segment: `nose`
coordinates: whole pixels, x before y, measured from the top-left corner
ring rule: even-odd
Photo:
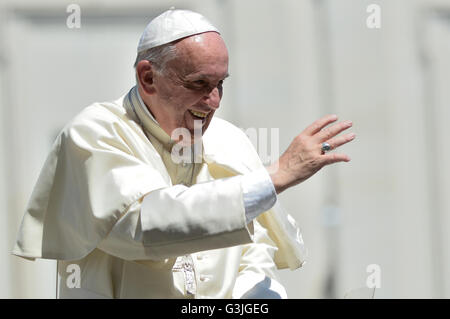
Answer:
[[[204,100],[206,104],[212,108],[216,109],[219,107],[221,98],[221,95],[218,88],[216,87],[215,87],[204,96]]]

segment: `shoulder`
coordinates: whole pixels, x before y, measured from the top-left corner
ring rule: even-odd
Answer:
[[[70,128],[88,125],[94,125],[94,124],[106,126],[110,126],[123,121],[126,115],[125,110],[122,106],[122,98],[118,99],[118,100],[110,102],[97,102],[90,105],[86,107],[71,120],[67,123],[66,128]]]
[[[95,145],[98,146],[109,144],[128,151],[127,142],[125,137],[130,135],[130,123],[131,119],[126,116],[126,112],[121,103],[121,99],[111,102],[100,102],[94,103],[86,107],[64,126],[60,134],[61,139],[73,142],[83,148],[83,146],[87,147]]]

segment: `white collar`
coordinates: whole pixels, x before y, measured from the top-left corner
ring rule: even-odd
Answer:
[[[159,125],[159,124],[150,112],[142,99],[139,92],[138,88],[136,88],[136,91],[139,103],[140,103],[142,108],[146,114],[147,115],[156,123]]]

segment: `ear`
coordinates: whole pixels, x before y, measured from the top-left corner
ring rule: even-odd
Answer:
[[[145,93],[150,95],[155,93],[156,91],[154,85],[154,73],[152,67],[151,62],[150,62],[146,60],[140,60],[136,66],[136,72],[138,81],[140,86]]]

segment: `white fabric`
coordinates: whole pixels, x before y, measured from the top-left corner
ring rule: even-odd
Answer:
[[[263,298],[272,299],[283,299],[287,298],[287,294],[284,288],[278,281],[271,259],[275,255],[277,248],[274,242],[269,235],[267,229],[263,228],[255,218],[254,223],[254,234],[253,238],[254,244],[244,246],[240,264],[239,272],[234,285],[232,296],[235,299],[259,299]]]
[[[187,187],[183,185],[177,185],[164,189],[152,192],[145,196],[142,204],[141,215],[141,224],[143,236],[143,245],[150,248],[148,258],[155,260],[178,256],[199,251],[226,247],[243,243],[252,239],[249,235],[240,231],[245,223],[244,217],[245,213],[242,200],[242,175],[229,178],[220,179]],[[222,212],[227,212],[227,216],[222,215],[217,208],[218,203],[220,203]],[[222,234],[219,241],[215,238],[217,234]]]
[[[144,197],[154,192],[153,200],[171,198],[166,191],[173,187],[171,175],[162,158],[143,131],[127,101],[137,89],[133,88],[130,93],[114,102],[96,103],[88,107],[67,124],[55,142],[34,189],[19,231],[13,254],[30,259],[41,258],[58,260],[60,274],[64,280],[66,266],[76,262],[81,268],[81,287],[96,294],[111,298],[186,298],[183,274],[171,272],[176,258],[163,258],[174,255],[183,255],[193,251],[197,283],[197,298],[231,298],[235,281],[243,280],[252,273],[260,273],[272,279],[276,279],[275,268],[299,268],[304,262],[303,242],[295,221],[280,208],[278,203],[246,225],[243,198],[242,177],[263,167],[251,143],[241,130],[227,122],[217,118],[213,119],[203,138],[204,150],[203,161],[193,189],[202,189],[191,196],[204,199],[206,184],[219,185],[217,200],[211,199],[210,213],[220,217],[208,217],[206,211],[201,212],[210,222],[204,224],[193,216],[186,216],[176,225],[165,222],[160,218],[171,212],[160,210],[161,216],[156,216],[154,226],[142,231],[141,208]],[[191,198],[182,204],[193,207],[184,211],[194,216],[201,207]],[[178,246],[183,238],[190,238],[181,250]],[[222,188],[230,196],[221,196]],[[188,191],[184,188],[180,192],[181,196]],[[189,234],[199,232],[200,236],[196,237]],[[147,239],[144,232],[153,233]],[[160,234],[152,230],[161,229]]]
[[[262,168],[253,172],[245,174],[242,177],[243,197],[247,224],[260,214],[272,208],[277,200],[277,195],[274,186],[266,169]]]
[[[128,99],[129,94],[112,103],[96,103],[86,108],[65,127],[57,138],[42,170],[31,197],[19,231],[13,253],[30,259],[39,258],[66,260],[75,260],[89,255],[108,234],[120,218],[125,215],[132,204],[142,200],[145,195],[153,191],[172,186],[171,179],[161,158],[133,116],[132,110],[123,103]],[[243,131],[227,122],[215,117],[203,137],[204,153],[203,157],[212,178],[217,179],[245,174],[264,167],[261,162],[252,144]],[[296,269],[303,264],[306,253],[300,231],[292,217],[284,212],[278,202],[271,209],[257,217],[262,226],[266,228],[278,247],[275,257],[276,267]],[[244,237],[248,235],[243,212],[239,232]],[[229,234],[218,233],[214,223],[209,231],[220,237],[224,234],[227,239]],[[220,210],[221,204],[217,202],[216,207]],[[229,216],[228,212],[223,211],[224,216]]]
[[[140,39],[137,50],[139,52],[168,43],[186,37],[202,33],[211,31],[219,33],[218,29],[211,24],[207,19],[198,13],[187,10],[178,10],[170,9],[153,19],[146,27]]]
[[[275,203],[277,199],[277,195],[269,174],[265,168],[258,169],[260,170],[243,175],[242,179],[243,197],[247,224],[249,223],[260,214],[270,209]],[[144,111],[144,115],[160,126],[148,109],[138,91],[136,91],[139,105],[137,105],[140,109]],[[179,189],[174,189],[175,193],[171,196],[176,199]],[[143,213],[144,216],[150,216],[150,213]],[[147,206],[143,205],[143,211],[145,211]],[[142,218],[143,222],[149,219]],[[170,190],[166,191],[170,193]]]

